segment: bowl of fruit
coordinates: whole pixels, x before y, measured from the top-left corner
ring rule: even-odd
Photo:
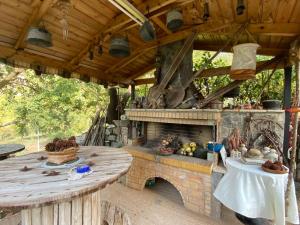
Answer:
[[[46,145],[45,148],[48,157],[47,160],[50,163],[57,164],[61,164],[74,160],[76,160],[77,156],[77,151],[79,150],[79,146],[76,142],[76,141],[75,137],[71,137],[68,139],[62,139],[56,138],[51,142]]]
[[[184,143],[180,149],[179,150],[179,154],[189,156],[193,156],[193,155],[197,148],[197,146],[196,142],[187,142],[189,143]]]
[[[177,147],[178,143],[178,137],[174,135],[166,135],[168,136],[164,137],[161,139],[158,151],[159,154],[164,156],[171,155],[174,153]]]

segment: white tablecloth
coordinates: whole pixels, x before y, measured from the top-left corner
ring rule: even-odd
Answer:
[[[227,207],[236,212],[250,218],[264,218],[274,220],[276,225],[285,225],[285,221],[295,224],[299,224],[298,209],[294,186],[294,182],[292,185],[292,190],[289,197],[290,201],[288,209],[288,215],[285,217],[285,189],[287,185],[288,174],[275,174],[264,172],[258,165],[247,165],[242,163],[238,160],[234,160],[227,157],[226,162],[227,172],[221,180],[216,189],[214,195],[219,201]]]

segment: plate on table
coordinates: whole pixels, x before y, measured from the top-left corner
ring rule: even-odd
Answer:
[[[263,166],[260,168],[266,172],[272,173],[275,174],[284,174],[288,173],[289,170],[288,169],[286,166],[283,166],[283,170],[274,170]]]
[[[260,165],[266,162],[268,160],[261,158],[254,158],[242,157],[241,159],[242,163],[252,165]]]

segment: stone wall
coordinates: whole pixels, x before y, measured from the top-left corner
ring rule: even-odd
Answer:
[[[146,181],[151,178],[158,177],[162,178],[172,184],[179,192],[182,198],[185,207],[195,212],[211,216],[211,179],[210,172],[199,172],[187,169],[180,168],[182,162],[173,160],[172,164],[176,166],[166,165],[163,160],[159,163],[153,160],[151,156],[146,155],[141,157],[135,156],[130,169],[126,176],[126,184],[127,186],[137,190],[142,190],[145,186]],[[197,167],[197,163],[191,164],[191,168]],[[200,164],[198,164],[200,169],[204,171]],[[210,167],[210,165],[206,167]]]
[[[259,119],[266,119],[277,123],[281,126],[274,126],[273,128],[277,134],[280,138],[281,143],[283,143],[283,129],[285,116],[284,115],[284,111],[282,110],[239,110],[241,111],[233,110],[224,110],[221,114],[221,119],[219,133],[219,140],[217,141],[221,142],[224,138],[228,137],[234,128],[239,128],[241,132],[242,136],[244,134],[246,121],[245,120],[245,119],[250,117],[251,116],[254,120]],[[254,131],[254,136],[258,131],[256,130],[252,130]]]

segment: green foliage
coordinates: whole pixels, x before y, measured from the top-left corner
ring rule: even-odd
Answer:
[[[219,87],[224,86],[231,82],[229,76],[223,76],[217,77],[219,76],[213,76],[215,77],[195,79],[195,82],[201,91],[201,95],[205,96],[217,90]],[[214,59],[212,62],[208,63],[210,58],[212,57],[212,53],[210,52],[199,52],[199,51],[194,54],[193,65],[193,70],[196,71],[200,69],[202,65],[207,64],[207,68],[214,68],[219,67],[226,66],[227,62],[225,56]]]
[[[255,101],[255,102],[260,101],[266,99],[276,99],[283,100],[284,80],[283,70],[276,70],[272,76],[269,82],[266,82],[272,71],[270,70],[268,71],[264,71],[256,75],[256,79],[247,81],[242,84],[240,88],[240,95],[239,100],[241,103],[245,103]],[[217,76],[206,78],[201,78],[196,80],[195,82],[198,86],[203,96],[205,96],[228,84],[232,81],[228,75],[224,76]],[[194,54],[194,70],[199,70],[201,66],[204,63],[208,62],[208,59],[213,55],[209,52],[197,52],[197,54]],[[230,65],[230,61],[228,57],[222,56],[212,61],[214,62],[209,63],[207,68],[215,68]],[[271,58],[269,57],[261,56],[257,56],[257,61],[268,60]],[[295,82],[293,80],[293,87],[295,86]]]
[[[17,133],[23,136],[38,132],[49,137],[53,137],[58,136],[63,137],[80,134],[88,129],[91,123],[91,119],[95,114],[97,108],[105,107],[107,103],[107,94],[105,88],[93,83],[84,83],[75,79],[66,79],[53,75],[48,75],[36,76],[33,71],[27,70],[25,74],[14,83],[4,88],[0,93],[0,107],[6,110],[1,110],[1,114],[6,114],[5,120],[14,120],[16,123],[16,129]],[[0,124],[4,122],[0,120]]]

